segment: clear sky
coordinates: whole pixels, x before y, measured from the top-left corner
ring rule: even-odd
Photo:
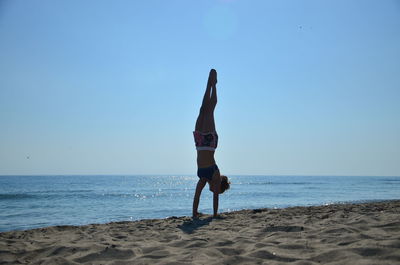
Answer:
[[[182,0],[105,1],[0,0],[0,174],[196,174],[196,155],[192,134],[210,68],[218,70],[218,105],[215,112],[216,124],[220,139],[215,158],[223,174],[311,175],[400,175],[400,1],[337,0],[333,1],[231,0],[198,1]]]

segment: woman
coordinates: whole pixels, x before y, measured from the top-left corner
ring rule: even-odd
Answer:
[[[226,176],[221,176],[215,161],[214,156],[215,149],[217,148],[218,136],[215,129],[214,112],[217,102],[217,93],[216,88],[217,78],[217,74],[215,70],[211,69],[209,76],[207,85],[199,115],[196,122],[194,134],[194,138],[197,151],[197,161],[198,169],[197,174],[199,178],[194,196],[193,207],[193,218],[199,217],[198,208],[201,193],[206,184],[209,183],[210,190],[213,194],[213,207],[214,217],[217,217],[219,194],[221,194],[231,186]]]

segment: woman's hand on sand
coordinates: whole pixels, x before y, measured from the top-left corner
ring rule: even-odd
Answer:
[[[195,212],[194,212],[192,217],[195,218],[199,218],[202,214],[203,213]]]

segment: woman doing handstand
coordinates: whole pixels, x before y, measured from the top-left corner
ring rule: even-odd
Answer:
[[[199,178],[196,188],[193,204],[193,217],[199,217],[198,208],[201,193],[206,184],[209,183],[210,190],[213,194],[213,209],[214,217],[216,217],[218,212],[218,206],[219,194],[221,194],[230,187],[230,183],[227,177],[220,174],[214,158],[215,149],[217,148],[218,140],[218,136],[215,129],[214,112],[217,102],[217,93],[216,89],[217,77],[217,72],[213,69],[211,69],[208,80],[199,115],[196,122],[194,134],[194,138],[197,152],[197,161],[198,169],[197,174]]]

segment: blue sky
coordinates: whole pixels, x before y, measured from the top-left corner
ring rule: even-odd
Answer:
[[[400,1],[265,1],[224,0],[206,1],[99,1],[1,0],[0,6],[0,174],[196,174],[196,156],[192,135],[210,67],[218,71],[218,104],[215,115],[220,141],[215,157],[223,174],[311,175],[400,175]]]

